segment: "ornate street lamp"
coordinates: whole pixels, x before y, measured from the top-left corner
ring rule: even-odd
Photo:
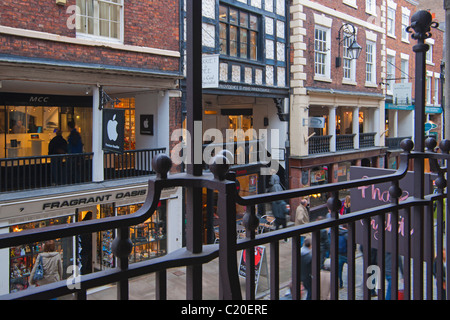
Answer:
[[[338,37],[337,37],[339,48],[338,53],[338,57],[336,57],[336,68],[340,67],[342,63],[340,54],[341,52],[341,44],[350,39],[351,43],[347,48],[347,53],[346,57],[351,60],[358,59],[361,53],[362,48],[356,41],[356,29],[353,24],[349,23],[344,23],[340,28],[338,32]]]

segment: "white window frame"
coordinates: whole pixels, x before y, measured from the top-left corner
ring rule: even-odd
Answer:
[[[409,59],[405,59],[401,58],[401,64],[400,68],[402,73],[401,76],[402,79],[401,80],[402,83],[408,83],[409,81]]]
[[[401,36],[401,40],[404,42],[410,43],[409,42],[409,33],[407,32],[406,31],[407,26],[408,28],[410,16],[405,14],[406,13],[402,13],[402,28],[401,32],[402,32]]]
[[[356,83],[356,59],[349,59],[348,56],[347,50],[349,46],[350,46],[354,39],[353,37],[345,37],[344,35],[343,48],[342,62],[343,72],[343,83],[346,84],[351,84],[355,85]]]
[[[440,105],[439,96],[439,90],[440,84],[439,86],[440,80],[440,78],[435,77],[434,86],[434,104],[435,106],[439,106]]]
[[[433,64],[433,44],[429,44],[429,49],[426,53],[426,63],[429,64]]]
[[[402,28],[401,33],[401,41],[403,42],[410,43],[410,39],[409,34],[406,30],[410,23],[410,18],[411,12],[408,8],[404,7],[401,7],[401,24]]]
[[[388,6],[387,11],[387,20],[386,31],[388,36],[396,38],[395,37],[395,20],[396,10],[393,8]]]
[[[366,86],[371,85],[376,85],[376,53],[376,42],[371,41],[367,40],[366,43]]]
[[[314,71],[315,75],[313,79],[321,81],[326,81],[330,80],[331,60],[330,50],[331,46],[331,29],[320,25],[315,25],[314,32]],[[316,38],[316,30],[320,30],[319,31],[326,36],[325,43],[325,51],[320,52],[318,53],[324,56],[323,66],[324,72],[322,73],[316,73],[317,68],[316,53],[316,41],[319,41]]]
[[[365,0],[365,10],[368,14],[376,16],[376,0]]]
[[[119,4],[109,0],[92,0],[94,3],[94,12],[93,16],[94,20],[94,33],[85,33],[78,30],[77,29],[76,36],[78,38],[91,40],[98,41],[119,43],[123,43],[124,33],[124,0],[118,0]],[[118,38],[100,36],[100,24],[99,22],[100,18],[99,16],[100,12],[99,7],[99,3],[104,3],[113,5],[117,5],[119,9],[119,22]],[[79,18],[81,13],[79,7],[77,13],[78,16],[76,20],[82,23],[81,19]],[[87,2],[90,0],[78,0]]]
[[[432,105],[431,96],[432,98],[431,91],[431,78],[432,77],[428,76],[426,78],[426,105]]]

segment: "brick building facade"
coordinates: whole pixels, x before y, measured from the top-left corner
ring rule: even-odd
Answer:
[[[182,117],[179,81],[183,76],[180,60],[180,1],[80,0],[55,1],[51,0],[25,1],[4,0],[0,5],[0,233],[4,233],[81,220],[91,211],[94,219],[132,213],[139,209],[146,197],[148,175],[152,174],[150,158],[163,149],[167,154],[171,146],[170,136],[173,130],[180,127]],[[169,190],[157,211],[147,222],[131,229],[134,247],[130,262],[138,261],[162,255],[181,246],[182,220],[181,194],[176,190]],[[0,250],[0,293],[25,289],[28,285],[27,275],[40,244],[35,244],[28,247]],[[123,111],[124,121],[119,127],[124,136],[124,152],[120,154],[106,152],[102,144],[104,138],[102,117],[106,108]],[[50,141],[55,137],[57,129],[61,129],[63,138],[67,139],[71,130],[67,125],[73,120],[83,142],[83,153],[72,155],[48,155]],[[91,270],[103,270],[115,262],[109,252],[114,231],[93,234]],[[64,271],[72,264],[79,263],[78,251],[80,243],[76,238],[58,240],[57,247],[63,255]],[[31,173],[23,178],[21,171]],[[169,211],[177,214],[166,215]]]
[[[378,19],[383,19],[381,13],[376,11],[378,2],[373,1],[373,8],[366,7],[365,1],[345,0],[341,1],[291,1],[291,46],[293,50],[293,62],[291,68],[291,140],[290,176],[291,188],[345,180],[349,179],[349,169],[351,165],[383,166],[385,153],[383,132],[384,114],[384,93],[380,78],[385,70],[382,53],[385,49],[384,29]],[[362,48],[359,59],[351,59],[349,49],[355,40]],[[316,199],[311,198],[312,206],[323,203],[327,195],[319,194]],[[297,202],[291,206],[296,208]]]

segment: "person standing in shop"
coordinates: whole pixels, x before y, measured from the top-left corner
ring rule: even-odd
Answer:
[[[55,246],[55,241],[51,240],[44,243],[44,251],[37,256],[36,261],[32,269],[29,279],[29,283],[32,285],[36,285],[40,286],[51,283],[61,281],[63,273],[62,266],[62,261],[60,253],[56,251]],[[40,260],[41,258],[44,271],[43,279],[36,281],[33,279],[36,271],[37,266]]]
[[[50,141],[48,148],[48,155],[57,155],[66,154],[68,151],[68,146],[67,141],[63,138],[61,129],[55,129],[56,136]],[[51,157],[51,166],[52,184],[58,185],[64,183],[63,178],[65,177],[65,173],[63,167],[64,163],[62,157]]]
[[[74,154],[77,153],[82,153],[83,151],[83,145],[80,133],[78,131],[75,127],[75,125],[74,121],[69,121],[68,124],[69,130],[70,128],[70,133],[68,137],[68,153]]]
[[[80,133],[78,131],[75,127],[74,121],[69,121],[68,126],[70,130],[70,133],[67,139],[68,141],[68,154],[79,154],[83,153],[83,145]],[[72,174],[71,176],[72,180],[71,182],[81,182],[82,176],[81,167],[82,169],[81,162],[81,157],[74,157],[72,156],[68,158],[69,170]]]
[[[80,260],[81,266],[80,271],[81,275],[92,273],[92,233],[87,233],[79,236],[80,252]],[[92,219],[92,212],[88,211],[82,221],[88,221]]]

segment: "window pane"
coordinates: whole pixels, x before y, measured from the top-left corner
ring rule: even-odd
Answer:
[[[250,32],[250,59],[255,60],[257,60],[257,33],[255,32]]]
[[[220,21],[227,21],[227,7],[223,6],[219,6],[219,17]]]
[[[227,29],[226,31],[227,25],[224,23],[220,23],[220,53],[223,54],[227,54]]]
[[[258,20],[257,16],[251,15],[250,18],[250,29],[254,30],[258,30]]]
[[[228,21],[232,24],[233,24],[237,25],[238,23],[238,11],[234,9],[230,9],[230,21]]]
[[[243,58],[247,58],[248,45],[247,44],[247,30],[241,29],[240,37],[240,47],[241,45],[240,52],[240,57]]]
[[[248,14],[241,12],[240,15],[240,26],[243,27],[247,28],[248,26]]]
[[[230,26],[230,56],[237,56],[237,28],[238,27]]]

